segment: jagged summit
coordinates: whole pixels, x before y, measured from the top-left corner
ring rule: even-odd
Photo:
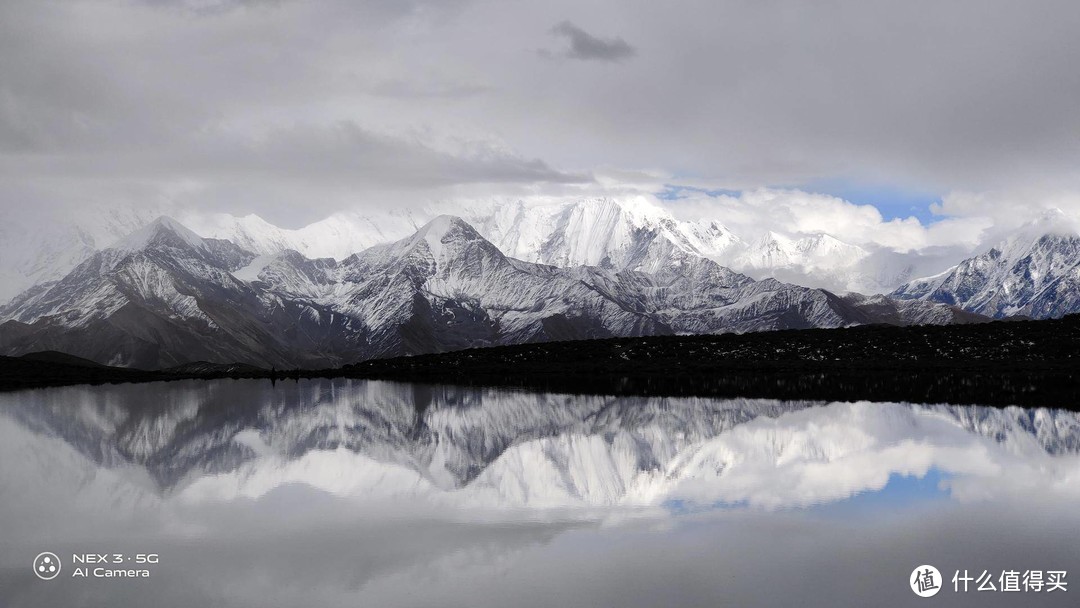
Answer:
[[[114,243],[108,248],[121,251],[141,251],[151,246],[166,243],[176,246],[185,246],[194,249],[206,249],[206,243],[204,239],[182,224],[169,216],[160,216],[148,225],[136,231]]]
[[[1070,227],[1071,219],[1059,210],[1050,210],[984,253],[965,260],[940,274],[911,281],[894,291],[891,296],[900,299],[916,299],[958,306],[966,310],[997,318],[1019,315],[1041,318],[1056,317],[1080,310],[1080,234]]]
[[[436,217],[418,229],[414,236],[408,239],[412,242],[424,241],[434,256],[439,257],[447,243],[452,240],[465,241],[474,241],[483,239],[472,226],[460,217],[444,214]]]
[[[445,272],[449,269],[467,263],[470,258],[482,257],[495,261],[504,260],[506,256],[493,244],[478,233],[472,225],[460,217],[451,215],[440,215],[421,226],[411,235],[393,242],[374,246],[353,255],[342,262],[343,267],[356,269],[360,274],[367,274],[369,268],[388,266],[396,261],[408,264],[418,264],[433,272]]]

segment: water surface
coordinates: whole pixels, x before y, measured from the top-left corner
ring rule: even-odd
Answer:
[[[953,593],[951,584],[930,601],[917,598],[906,579],[918,564],[933,564],[950,579],[954,571],[1080,570],[1080,414],[1062,410],[967,406],[586,396],[344,380],[284,382],[225,380],[36,390],[0,395],[0,593],[6,606],[190,606],[507,606],[636,606],[905,605],[933,601],[943,605],[1076,605],[1075,593]],[[74,553],[158,554],[147,579],[71,578],[72,564],[52,582],[35,578],[30,563],[43,550],[66,559]]]

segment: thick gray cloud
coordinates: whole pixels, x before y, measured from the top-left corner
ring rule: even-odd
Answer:
[[[630,58],[636,54],[636,49],[621,38],[603,39],[595,37],[569,21],[562,21],[552,28],[552,33],[566,38],[570,45],[565,55],[571,59],[588,60],[596,60],[617,62]]]
[[[79,2],[12,0],[0,4],[0,206],[10,213],[20,203],[10,193],[33,187],[72,201],[87,192],[174,191],[181,183],[201,186],[191,203],[257,211],[267,190],[277,194],[291,224],[317,219],[340,205],[383,204],[385,190],[429,200],[466,186],[471,192],[548,191],[586,180],[599,168],[648,169],[737,189],[845,178],[932,192],[1009,192],[1032,187],[1057,193],[1080,191],[1080,114],[1074,110],[1080,90],[1079,4],[1063,0],[920,2],[879,1],[682,3],[677,7],[643,0],[527,3],[485,0],[272,2],[87,0]],[[598,61],[546,61],[533,50],[557,44],[563,57],[622,61],[617,69],[596,69]],[[987,207],[1008,196],[985,197]]]

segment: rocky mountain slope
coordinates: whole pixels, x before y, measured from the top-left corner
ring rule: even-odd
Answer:
[[[327,361],[344,361],[361,357],[363,329],[353,320],[309,303],[280,297],[235,278],[231,273],[249,263],[255,256],[227,241],[201,238],[174,221],[163,217],[80,264],[64,278],[22,294],[0,312],[6,322],[0,325],[0,343],[6,355],[43,350],[56,350],[107,364],[149,368],[167,367],[193,361],[236,362],[267,366],[321,365]]]
[[[909,282],[890,294],[892,298],[944,303],[995,318],[1019,315],[1037,318],[1053,318],[1080,311],[1080,234],[1054,227],[1048,218],[1043,218],[982,254],[968,259],[938,275]]]
[[[932,303],[891,304],[883,299],[840,298],[831,293],[768,280],[756,281],[698,256],[666,264],[651,272],[584,266],[567,269],[525,262],[509,257],[460,218],[440,215],[408,238],[364,250],[343,260],[309,259],[294,251],[259,256],[228,241],[203,238],[165,217],[91,257],[62,279],[25,292],[0,311],[0,355],[53,349],[112,365],[158,368],[198,361],[284,367],[330,367],[367,358],[444,351],[470,347],[559,340],[682,333],[716,333],[877,323],[950,323],[961,319],[950,307]]]
[[[37,208],[31,205],[16,214],[4,214],[0,226],[0,304],[8,302],[11,298],[36,285],[61,279],[79,264],[106,247],[150,223],[164,212],[159,206],[151,204],[136,208],[110,208],[94,205],[61,209]]]

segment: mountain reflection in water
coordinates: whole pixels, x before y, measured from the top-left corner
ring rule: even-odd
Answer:
[[[280,382],[226,380],[50,389],[0,394],[0,594],[9,606],[62,605],[185,605],[507,605],[610,605],[773,605],[797,596],[807,603],[902,605],[914,599],[903,580],[915,565],[933,562],[940,569],[1029,568],[1080,569],[1080,519],[1074,507],[1080,495],[1080,414],[1064,410],[877,403],[822,403],[767,400],[585,396],[351,380]],[[27,563],[41,551],[158,552],[163,559],[152,579],[119,583],[65,578],[46,584],[33,578]],[[948,605],[996,605],[998,597],[950,595]],[[1071,605],[1050,595],[1025,602]]]

